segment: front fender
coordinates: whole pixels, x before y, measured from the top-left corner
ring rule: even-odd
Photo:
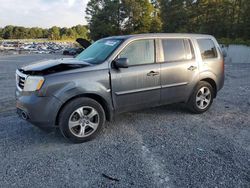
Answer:
[[[107,89],[100,84],[94,83],[86,85],[82,85],[80,86],[73,82],[69,83],[54,93],[53,96],[57,98],[61,103],[55,111],[56,111],[56,116],[55,121],[57,124],[58,113],[59,115],[60,111],[65,105],[69,101],[75,98],[84,96],[92,98],[96,100],[102,105],[106,113],[108,120],[111,120],[113,116],[113,108],[110,89]]]
[[[52,96],[57,98],[62,104],[58,110],[58,112],[65,103],[73,98],[81,96],[97,96],[93,99],[101,99],[112,109],[113,106],[112,103],[110,85],[109,74],[107,69],[98,69],[100,70],[87,71],[75,70],[70,72],[66,72],[53,75],[48,75],[45,79],[45,83],[42,90],[40,92],[40,96]]]
[[[101,97],[107,101],[107,102],[111,101],[111,96],[110,89],[105,87],[99,83],[92,83],[90,82],[83,85],[83,84],[80,85],[76,83],[72,82],[70,83],[69,83],[55,92],[53,95],[54,96],[60,100],[63,103],[67,102],[70,99],[80,95],[89,94],[97,95]]]

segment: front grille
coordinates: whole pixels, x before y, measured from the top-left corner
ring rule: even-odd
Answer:
[[[27,75],[26,75],[22,73],[18,70],[16,72],[16,83],[17,87],[19,90],[23,90],[26,78],[27,78]]]
[[[25,78],[26,77],[17,76],[19,77],[18,81],[18,85],[22,90],[24,88]]]

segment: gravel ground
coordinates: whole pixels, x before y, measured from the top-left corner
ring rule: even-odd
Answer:
[[[47,133],[18,118],[15,112],[15,103],[14,99],[15,81],[14,73],[16,68],[36,60],[46,59],[56,57],[51,55],[20,55],[18,56],[8,56],[0,57],[0,183],[0,187],[151,187],[250,187],[250,64],[226,64],[226,77],[224,89],[219,93],[210,110],[202,115],[192,115],[180,104],[161,107],[128,113],[118,116],[112,123],[107,123],[101,134],[95,140],[82,144],[71,144],[62,137],[58,131]]]

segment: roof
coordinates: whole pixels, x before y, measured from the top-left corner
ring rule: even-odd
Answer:
[[[199,34],[183,33],[149,33],[145,34],[139,34],[127,35],[113,36],[106,38],[109,39],[107,38],[118,39],[124,39],[122,40],[132,38],[134,39],[155,37],[155,38],[168,37],[179,37],[196,38],[210,38],[214,36],[203,34]]]

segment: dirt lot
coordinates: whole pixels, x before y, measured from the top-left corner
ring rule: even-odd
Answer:
[[[8,56],[0,57],[0,183],[0,187],[126,187],[235,187],[250,187],[250,64],[226,64],[226,76],[225,85],[209,111],[201,115],[192,115],[181,104],[149,109],[125,114],[117,117],[115,121],[107,124],[99,137],[90,142],[82,144],[72,144],[68,142],[56,131],[47,133],[19,119],[15,113],[15,103],[14,99],[15,81],[14,73],[16,68],[32,61],[57,57],[50,55],[22,55],[18,56]],[[110,180],[107,176],[112,177]]]

